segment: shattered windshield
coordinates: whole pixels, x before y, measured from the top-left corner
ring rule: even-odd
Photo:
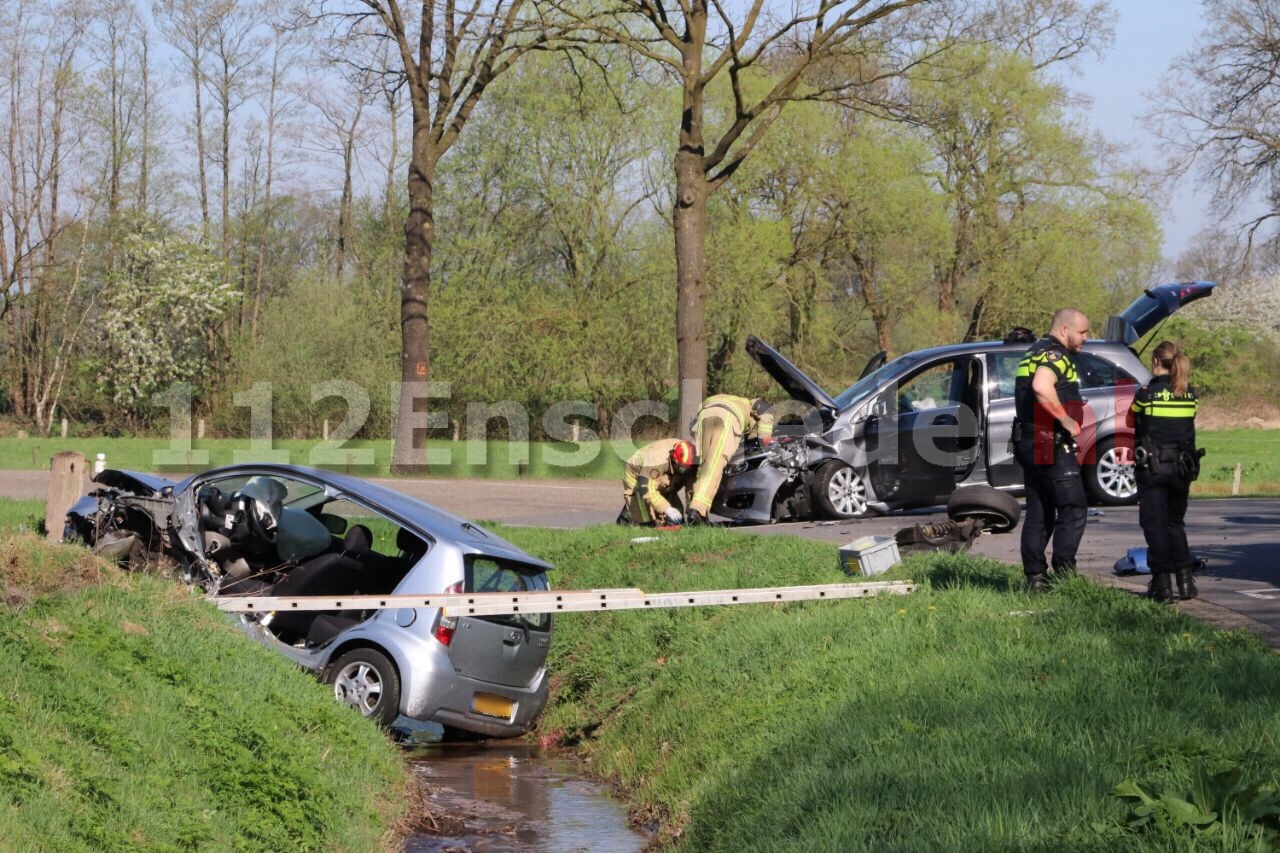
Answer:
[[[884,385],[887,380],[902,375],[921,360],[920,356],[913,354],[906,354],[885,364],[875,371],[862,378],[834,398],[839,410],[844,410],[859,402]]]

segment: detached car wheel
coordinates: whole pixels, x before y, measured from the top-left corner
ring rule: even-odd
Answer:
[[[949,518],[956,521],[963,521],[971,518],[981,520],[984,529],[994,533],[1006,533],[1015,529],[1020,519],[1021,509],[1019,501],[1011,495],[987,486],[966,486],[953,491],[948,501],[947,510]]]
[[[1085,485],[1091,497],[1099,503],[1107,505],[1124,505],[1137,503],[1137,490],[1134,464],[1131,453],[1117,448],[1114,437],[1108,437],[1098,443],[1094,452],[1095,464],[1084,466],[1082,472]]]
[[[849,518],[865,513],[867,506],[867,497],[866,486],[860,474],[847,464],[838,460],[830,460],[817,467],[812,485],[814,502],[820,514],[827,517],[839,519]]]
[[[400,698],[400,679],[394,665],[388,657],[380,652],[369,648],[351,650],[339,657],[327,670],[326,681],[333,686],[335,699],[339,702],[357,708],[364,716],[375,720],[380,726],[387,727],[397,718]]]

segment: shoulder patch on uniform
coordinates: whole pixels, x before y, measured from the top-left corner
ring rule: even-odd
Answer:
[[[661,471],[657,468],[651,468],[648,475],[649,479],[654,480],[658,479],[661,475]]]
[[[1050,361],[1054,361],[1062,357],[1062,353],[1056,350],[1051,349],[1045,351],[1045,358]]]

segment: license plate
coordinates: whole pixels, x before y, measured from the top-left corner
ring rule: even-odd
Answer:
[[[475,713],[496,718],[509,719],[512,714],[514,704],[511,700],[504,697],[483,693],[477,693],[473,695],[472,709]]]

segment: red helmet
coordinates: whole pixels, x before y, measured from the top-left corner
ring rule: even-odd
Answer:
[[[674,470],[679,473],[683,473],[696,464],[694,445],[684,440],[677,440],[670,452],[670,457]]]

